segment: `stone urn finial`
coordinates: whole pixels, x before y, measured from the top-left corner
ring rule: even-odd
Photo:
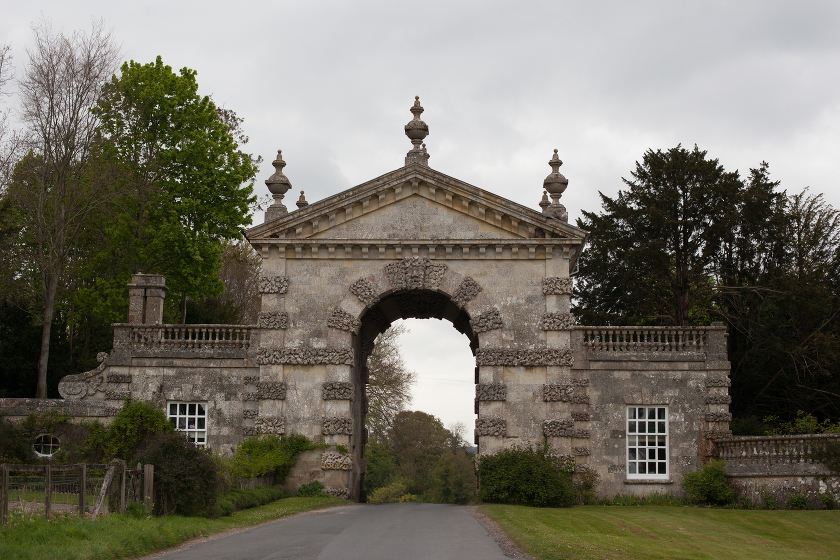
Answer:
[[[287,165],[282,157],[282,151],[278,149],[277,158],[271,163],[275,167],[275,171],[265,182],[274,199],[274,203],[266,209],[265,218],[266,222],[274,220],[288,214],[288,210],[282,203],[285,194],[291,188],[291,184],[288,178],[283,174],[282,169]]]
[[[310,204],[306,201],[303,190],[300,191],[300,196],[296,204],[298,208],[302,208]]]
[[[415,96],[415,101],[410,110],[413,115],[413,120],[405,125],[405,133],[413,144],[413,148],[407,153],[405,164],[408,165],[415,162],[428,166],[429,155],[425,148],[425,144],[422,144],[423,140],[429,133],[429,126],[419,118],[424,111],[419,101],[419,96]]]
[[[552,167],[552,172],[548,175],[544,181],[544,188],[552,199],[552,203],[546,207],[541,202],[540,204],[543,208],[543,212],[562,221],[568,222],[568,214],[564,206],[558,202],[568,185],[568,179],[559,172],[559,168],[564,163],[559,158],[557,149],[555,149],[553,156],[548,163]],[[543,200],[546,200],[544,194]]]

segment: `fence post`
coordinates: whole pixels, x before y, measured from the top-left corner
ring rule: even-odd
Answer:
[[[8,518],[8,504],[9,484],[8,465],[4,464],[0,466],[0,485],[2,488],[2,493],[0,496],[0,523],[6,526]]]
[[[45,465],[44,470],[45,498],[45,516],[46,520],[51,520],[51,510],[52,490],[51,469],[51,465]]]
[[[84,517],[86,509],[85,499],[86,499],[85,493],[86,487],[86,463],[79,464],[80,471],[79,478],[79,513],[80,517]]]
[[[148,511],[151,511],[153,506],[153,487],[154,465],[146,464],[143,471],[143,496],[144,504]]]
[[[126,474],[127,466],[125,461],[120,460],[121,466],[121,474],[120,497],[120,502],[119,509],[120,513],[125,513],[126,507]]]

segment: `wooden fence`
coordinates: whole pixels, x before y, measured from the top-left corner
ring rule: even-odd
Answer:
[[[17,499],[22,510],[30,506],[33,510],[39,510],[42,502],[46,519],[50,519],[58,497],[67,505],[69,500],[73,507],[69,510],[77,510],[81,517],[90,512],[93,519],[104,511],[106,499],[110,496],[111,508],[124,513],[128,501],[142,501],[148,510],[152,508],[154,465],[137,465],[137,469],[128,469],[124,461],[116,461],[108,464],[40,465],[0,464],[0,523],[7,524],[10,501]],[[96,497],[89,511],[88,494]],[[95,472],[105,473],[100,477],[89,475]]]

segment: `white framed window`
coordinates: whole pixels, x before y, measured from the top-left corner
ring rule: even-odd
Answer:
[[[205,447],[207,440],[207,424],[206,403],[186,402],[169,402],[167,405],[167,417],[177,431],[185,432],[187,438],[198,446]]]
[[[38,457],[50,457],[60,450],[60,443],[59,439],[51,434],[40,434],[34,439],[33,446],[33,450]]]
[[[668,408],[664,406],[637,406],[627,406],[627,424],[626,428],[627,454],[627,465],[626,472],[627,478],[646,479],[667,479],[669,475]]]

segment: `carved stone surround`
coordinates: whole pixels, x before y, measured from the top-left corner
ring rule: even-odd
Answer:
[[[545,349],[522,350],[510,349],[478,349],[476,355],[476,365],[481,366],[571,366],[573,362],[572,352],[568,349],[543,348]]]

